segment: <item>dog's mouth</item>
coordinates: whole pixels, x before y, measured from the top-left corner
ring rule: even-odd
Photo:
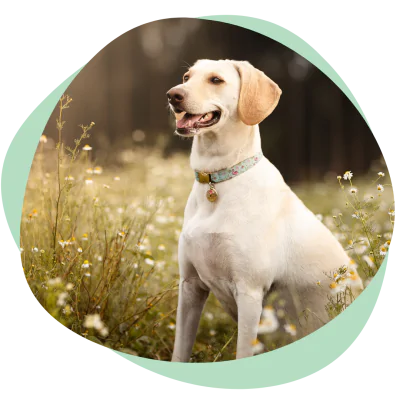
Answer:
[[[191,114],[186,112],[181,118],[176,121],[176,128],[177,133],[184,135],[193,135],[198,133],[200,129],[213,126],[219,122],[221,115],[221,111],[217,110],[213,110],[204,114]]]

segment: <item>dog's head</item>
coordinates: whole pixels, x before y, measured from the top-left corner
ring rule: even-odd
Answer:
[[[249,63],[245,61],[221,60],[217,61],[207,60],[199,60],[183,75],[183,83],[174,87],[167,92],[169,104],[176,117],[176,131],[179,135],[188,137],[197,135],[207,131],[220,132],[227,123],[240,123],[253,126],[259,123],[272,113],[280,98],[281,91],[277,84],[270,79],[261,71],[255,68]]]

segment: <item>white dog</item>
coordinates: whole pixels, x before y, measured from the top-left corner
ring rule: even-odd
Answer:
[[[344,265],[349,265],[349,258],[339,243],[331,233],[287,186],[278,170],[262,154],[258,124],[268,116],[277,106],[281,93],[280,88],[262,72],[247,62],[226,60],[200,60],[184,74],[183,83],[171,89],[167,94],[170,105],[176,116],[177,135],[193,138],[190,162],[196,178],[185,210],[183,227],[179,242],[179,258],[180,280],[175,344],[172,361],[189,361],[203,307],[211,290],[224,308],[238,322],[237,358],[253,356],[252,344],[256,338],[261,315],[266,296],[273,290],[278,290],[286,299],[286,311],[289,319],[297,325],[299,337],[314,330],[328,320],[325,308],[330,281],[327,275]],[[307,309],[308,315],[307,321],[302,316]]]

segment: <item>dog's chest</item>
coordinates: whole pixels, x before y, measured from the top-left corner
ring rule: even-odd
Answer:
[[[264,213],[261,217],[259,207],[254,207],[251,194],[247,196],[246,187],[240,192],[234,189],[220,186],[216,188],[221,193],[217,204],[209,203],[205,197],[206,187],[199,186],[194,189],[189,199],[185,215],[185,221],[180,242],[180,251],[196,270],[200,278],[213,292],[217,290],[225,292],[232,290],[231,283],[245,280],[250,284],[258,284],[265,276],[264,266],[266,258],[261,250],[265,241],[265,221],[268,216]]]

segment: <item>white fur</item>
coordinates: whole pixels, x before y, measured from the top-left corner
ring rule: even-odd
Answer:
[[[179,242],[179,257],[180,283],[175,344],[172,361],[189,361],[201,313],[209,292],[213,292],[224,308],[238,323],[237,359],[253,355],[251,343],[257,336],[257,331],[264,300],[273,284],[287,300],[286,312],[297,327],[301,336],[314,330],[327,320],[325,309],[329,281],[326,275],[343,265],[349,265],[348,256],[331,233],[287,186],[279,171],[264,157],[258,164],[239,176],[215,185],[220,198],[213,204],[206,199],[207,185],[195,181],[185,209],[183,229]],[[221,120],[214,126],[202,129],[194,136],[190,162],[192,169],[211,172],[232,166],[262,150],[258,125],[248,127],[238,117],[237,106],[240,89],[240,78],[233,62],[203,60],[198,62],[191,68],[189,81],[177,87],[185,89],[187,96],[182,108],[192,114],[205,113],[218,107],[222,112]],[[225,80],[224,85],[210,85],[206,78],[215,72]],[[308,322],[300,316],[306,308],[309,312]]]

